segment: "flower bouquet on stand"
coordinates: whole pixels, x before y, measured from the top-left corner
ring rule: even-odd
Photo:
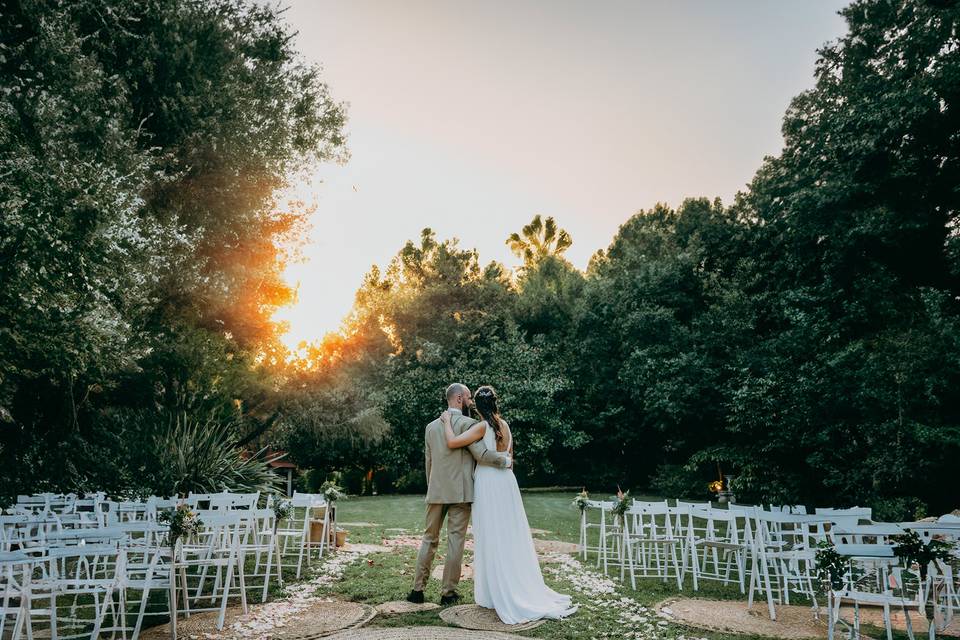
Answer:
[[[587,532],[586,511],[588,504],[589,494],[584,487],[581,492],[577,494],[572,503],[572,506],[577,507],[580,512],[580,527],[579,550],[582,558],[586,559],[587,539]]]
[[[581,514],[585,514],[584,513],[588,505],[589,494],[585,488],[578,494],[577,494],[572,503],[573,506],[579,508]]]
[[[336,501],[348,498],[344,489],[333,480],[324,482],[321,486],[321,492],[327,505],[327,511],[329,516],[328,525],[329,536],[327,541],[335,548],[341,546],[345,540],[345,532],[338,532],[336,525]]]
[[[615,517],[615,524],[622,527],[623,526],[626,512],[629,508],[632,501],[629,490],[625,492],[618,487],[618,490],[616,496],[616,500],[611,510]]]
[[[188,504],[180,503],[176,508],[163,511],[158,514],[157,519],[159,523],[167,526],[166,542],[170,549],[170,581],[169,594],[170,616],[170,628],[172,640],[176,640],[177,636],[176,626],[177,620],[177,562],[182,553],[182,544],[184,540],[188,540],[197,536],[202,528],[203,523],[198,514],[191,509]],[[184,581],[184,602],[187,601],[186,585]]]

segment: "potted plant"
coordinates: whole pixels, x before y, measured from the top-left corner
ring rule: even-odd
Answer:
[[[908,530],[906,534],[895,536],[891,539],[895,542],[894,553],[905,568],[916,564],[920,575],[921,589],[927,583],[930,569],[937,561],[948,562],[952,559],[953,543],[944,540],[934,539],[924,542],[916,531]],[[935,604],[939,597],[939,592],[942,587],[934,579],[929,586],[929,594],[924,604],[924,612],[928,625],[928,634],[931,639],[935,637],[936,625],[936,617]],[[912,626],[905,606],[903,611],[906,615],[909,635],[912,639]]]

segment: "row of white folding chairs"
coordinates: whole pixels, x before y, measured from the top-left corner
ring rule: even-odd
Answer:
[[[177,556],[178,575],[174,581],[169,574],[170,551],[161,545],[163,526],[147,522],[130,522],[98,529],[78,529],[56,532],[40,543],[6,554],[12,559],[23,556],[40,569],[47,558],[84,550],[114,549],[138,560],[121,566],[130,567],[129,573],[119,572],[115,579],[126,587],[118,596],[123,601],[128,587],[148,591],[158,588],[165,590],[175,581],[177,586],[169,589],[171,605],[175,610],[180,602],[186,612],[196,611],[200,601],[214,602],[219,610],[218,627],[223,625],[223,608],[230,593],[239,593],[245,608],[248,589],[261,590],[262,600],[266,599],[272,572],[280,580],[279,551],[272,510],[245,510],[199,512],[204,528],[194,541],[178,541]],[[25,608],[17,617],[28,621],[47,613],[56,636],[56,607],[34,612],[32,604],[40,601],[36,585],[26,592],[10,577],[16,573],[11,570],[4,578],[4,616],[10,615],[8,601],[21,593]],[[144,593],[142,605],[134,629],[134,636],[141,628],[148,593]],[[256,559],[252,573],[247,573],[244,562],[251,553]],[[39,585],[46,586],[51,577],[43,575]],[[262,587],[248,582],[251,577],[263,582]],[[105,593],[115,593],[114,585],[108,589],[101,581]]]
[[[296,578],[300,577],[305,559],[307,565],[311,565],[314,549],[319,560],[327,548],[329,536],[334,526],[331,511],[327,502],[322,494],[316,494],[295,492],[290,501],[290,514],[278,528],[277,533],[281,552],[280,557],[282,563],[284,558],[291,558],[291,562],[282,564],[282,568],[296,568]],[[319,540],[313,538],[311,524],[320,509],[323,510]]]
[[[18,638],[25,633],[30,639],[35,624],[46,625],[50,637],[97,637],[98,633],[131,630],[127,623],[127,589],[140,589],[147,576],[151,557],[156,558],[160,552],[159,537],[161,527],[147,522],[99,529],[78,529],[61,531],[41,543],[25,545],[20,550],[0,552],[0,588],[3,594],[0,638],[8,625],[12,628],[11,637]],[[143,592],[140,612],[145,611],[147,594]],[[137,631],[142,619],[139,615],[136,620]],[[85,609],[92,609],[89,614],[79,615]]]
[[[637,575],[676,580],[681,589],[685,572],[691,572],[695,591],[703,579],[738,585],[742,593],[746,590],[748,561],[762,556],[755,545],[760,544],[765,553],[761,559],[770,565],[777,577],[778,594],[789,598],[789,589],[793,588],[812,595],[812,564],[815,542],[825,538],[831,520],[843,522],[869,515],[862,510],[833,512],[817,516],[796,515],[797,508],[766,511],[758,508],[733,505],[725,509],[715,509],[708,503],[677,502],[673,507],[667,501],[651,502],[634,501],[622,524],[613,515],[614,501],[589,501],[581,516],[580,551],[583,558],[592,552],[597,552],[597,564],[606,570],[610,565],[621,566],[621,575],[630,570],[633,584]],[[598,521],[592,523],[587,515],[591,509],[599,513]],[[598,544],[592,544],[594,530]]]
[[[828,589],[828,637],[833,638],[836,625],[840,622],[849,629],[854,637],[860,637],[859,605],[882,607],[887,640],[893,639],[890,611],[892,607],[915,611],[919,619],[925,619],[927,606],[933,607],[934,615],[929,633],[930,637],[949,626],[953,618],[960,610],[960,587],[953,567],[960,563],[960,553],[955,549],[951,561],[937,560],[930,562],[926,568],[902,566],[894,553],[894,546],[877,535],[877,542],[863,543],[835,543],[835,549],[845,560],[845,573],[840,587]],[[840,618],[840,605],[845,602],[855,604],[852,624]],[[861,525],[859,533],[870,538],[870,529],[890,525]]]

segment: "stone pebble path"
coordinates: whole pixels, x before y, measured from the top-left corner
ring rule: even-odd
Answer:
[[[402,640],[417,638],[424,640],[508,640],[523,637],[510,633],[510,629],[474,631],[452,627],[417,627],[361,628],[372,615],[390,616],[440,609],[436,603],[413,605],[404,601],[387,602],[373,607],[316,596],[317,590],[325,590],[341,580],[346,568],[370,555],[419,546],[420,538],[408,534],[382,539],[382,544],[348,544],[313,566],[307,580],[287,586],[278,600],[251,607],[248,614],[239,613],[239,607],[229,607],[227,623],[221,632],[214,631],[212,620],[199,632],[194,624],[188,625],[181,637],[208,640],[258,640],[329,637],[334,640]],[[584,636],[598,639],[623,638],[635,640],[707,640],[696,635],[683,635],[684,629],[675,625],[756,634],[793,640],[804,640],[825,635],[781,635],[759,621],[764,616],[741,619],[733,612],[746,603],[701,601],[707,604],[691,606],[692,600],[673,599],[654,607],[647,607],[619,592],[619,585],[609,577],[589,567],[570,554],[576,551],[576,545],[556,540],[534,539],[545,576],[558,579],[569,585],[582,611],[599,614],[604,620],[616,621],[617,633],[600,632]],[[169,639],[164,625],[144,632],[144,639]],[[341,616],[336,620],[317,619],[314,624],[304,624],[322,610],[325,602],[332,617]],[[464,578],[472,577],[472,566],[464,566]],[[342,628],[358,625],[350,630],[335,631],[338,619]],[[346,611],[351,606],[367,608],[364,612]],[[811,617],[809,609],[796,607],[804,610],[807,618]],[[726,616],[730,624],[718,624]],[[698,616],[693,614],[700,610],[708,612]],[[433,570],[442,572],[442,563]]]

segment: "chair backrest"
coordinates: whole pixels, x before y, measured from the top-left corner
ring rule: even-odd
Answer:
[[[831,523],[835,525],[841,525],[854,526],[860,524],[860,520],[869,520],[873,517],[871,508],[854,507],[845,509],[823,508],[815,508],[815,515],[827,517]]]
[[[184,501],[192,508],[196,510],[205,510],[212,509],[212,501],[216,500],[218,496],[223,494],[211,493],[196,493],[190,492]]]
[[[772,512],[778,512],[799,515],[805,515],[808,513],[806,505],[776,505],[770,504],[768,509]]]
[[[889,544],[893,536],[903,535],[907,532],[899,525],[892,523],[876,523],[867,525],[836,525],[831,528],[830,535],[835,544],[860,544],[864,543]]]
[[[633,534],[653,539],[674,539],[676,532],[673,521],[675,514],[674,509],[670,507],[667,500],[659,501],[639,501],[635,500],[625,513],[630,518],[628,525]]]
[[[229,494],[233,497],[231,508],[236,509],[256,509],[260,496],[260,492],[246,493],[235,493]]]
[[[45,538],[48,545],[55,546],[69,546],[97,544],[107,544],[118,545],[125,537],[125,532],[118,527],[105,527],[101,528],[89,528],[67,529],[48,533]]]
[[[928,541],[934,538],[956,542],[960,542],[960,523],[944,522],[902,522],[898,524],[903,528],[907,530],[915,531],[923,540]]]
[[[894,549],[893,545],[881,544],[841,544],[834,545],[835,550],[839,555],[847,557],[871,559],[890,558],[895,558]]]
[[[295,508],[313,507],[317,508],[326,506],[326,500],[322,494],[313,494],[307,493],[295,492],[291,499],[291,506]]]

